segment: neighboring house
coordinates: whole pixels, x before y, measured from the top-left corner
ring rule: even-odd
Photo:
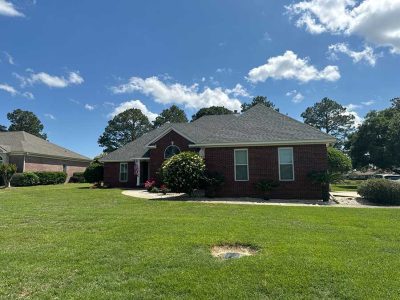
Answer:
[[[167,124],[148,133],[106,156],[101,160],[104,164],[104,182],[113,187],[126,187],[130,188],[142,185],[149,178],[156,178],[162,163],[166,159],[182,151],[196,151],[204,158],[207,170],[219,172],[225,176],[225,182],[219,192],[219,196],[255,196],[260,194],[255,188],[255,183],[262,179],[270,179],[281,183],[272,193],[273,198],[322,198],[322,189],[320,185],[313,184],[307,175],[312,171],[327,171],[327,145],[336,142],[334,138],[310,126],[293,119],[261,104],[241,114],[205,116],[191,123],[185,123]]]
[[[17,167],[17,172],[52,171],[62,171],[67,173],[69,178],[75,172],[83,172],[89,164],[91,159],[61,147],[23,131],[17,131],[15,132],[0,132],[0,164],[5,163],[15,164]]]

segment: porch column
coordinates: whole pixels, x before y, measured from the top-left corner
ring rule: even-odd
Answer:
[[[135,160],[136,169],[137,175],[136,173],[137,177],[137,180],[136,185],[139,186],[140,184],[140,160]]]

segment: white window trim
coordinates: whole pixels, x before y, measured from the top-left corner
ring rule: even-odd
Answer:
[[[286,182],[291,182],[295,181],[295,171],[294,160],[294,151],[293,147],[279,147],[278,150],[278,165],[279,177],[279,181]],[[280,150],[284,150],[286,149],[290,149],[292,152],[292,174],[293,179],[283,179],[281,178],[281,174],[280,165],[281,167],[280,158]],[[284,165],[290,165],[288,164],[281,164]]]
[[[249,181],[249,164],[248,153],[248,149],[246,148],[242,148],[244,149],[234,149],[234,180],[238,182],[245,182]],[[238,180],[236,174],[236,166],[244,166],[244,164],[236,164],[236,152],[239,151],[246,151],[247,164],[247,180]]]
[[[128,170],[128,163],[120,163],[119,176],[119,181],[122,182],[128,182],[129,173]],[[126,180],[122,180],[121,178],[122,172],[121,173],[122,169],[122,166],[125,165],[126,165],[126,171],[127,177],[126,175]]]
[[[175,147],[178,148],[180,154],[181,150],[177,145],[172,144],[170,145],[169,146],[165,148],[164,153],[164,159],[168,159],[166,157],[166,153],[167,149],[171,147]]]

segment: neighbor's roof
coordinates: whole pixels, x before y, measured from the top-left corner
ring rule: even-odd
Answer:
[[[13,132],[0,132],[0,147],[4,149],[10,153],[25,153],[38,155],[42,156],[76,160],[90,161],[92,159],[89,158],[69,150],[49,142],[45,140],[23,131],[17,131]]]
[[[128,144],[102,158],[103,162],[112,161],[128,161],[133,159],[144,158],[148,157],[150,144],[169,131],[173,130],[187,138],[192,142],[192,147],[230,146],[237,145],[248,145],[253,144],[258,145],[266,145],[292,143],[322,143],[335,142],[335,138],[317,129],[280,113],[264,105],[259,104],[241,114],[221,115],[217,115],[205,116],[191,123],[168,123],[148,133]]]

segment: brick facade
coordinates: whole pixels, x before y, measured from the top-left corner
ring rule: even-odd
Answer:
[[[278,146],[260,146],[256,147],[236,147],[242,149],[248,149],[249,171],[249,181],[235,181],[234,174],[234,148],[205,148],[205,161],[207,169],[211,171],[215,171],[223,174],[225,178],[225,182],[217,195],[223,197],[260,196],[260,193],[254,188],[255,183],[262,179],[271,179],[279,183],[279,173],[278,150]],[[279,187],[275,188],[271,194],[272,198],[282,198],[321,199],[322,195],[322,189],[320,185],[313,184],[307,175],[312,171],[323,171],[327,169],[327,152],[326,145],[321,144],[319,145],[297,145],[293,146],[294,169],[295,180],[288,182],[280,182]],[[169,145],[173,144],[179,147],[181,151],[198,151],[198,149],[189,148],[191,142],[174,131],[172,131],[154,143],[155,148],[150,149],[150,155],[149,170],[150,178],[158,179],[158,172],[164,160],[164,151]],[[134,174],[134,162],[129,163],[129,179],[127,183],[119,183],[119,163],[104,163],[104,182],[113,187],[136,187],[136,177]]]
[[[208,170],[218,172],[223,174],[225,178],[225,182],[218,194],[220,196],[256,196],[260,194],[254,187],[255,183],[262,179],[269,179],[280,183],[279,187],[275,188],[271,194],[272,198],[287,198],[320,199],[322,196],[322,187],[312,183],[308,177],[308,173],[312,171],[322,171],[327,169],[327,150],[325,145],[303,145],[299,146],[293,146],[294,169],[295,181],[279,182],[278,147],[274,146],[264,147],[247,147],[248,151],[249,169],[249,181],[235,181],[234,174],[234,148],[209,148],[205,150],[205,161]],[[237,147],[242,149],[243,147]]]
[[[111,162],[107,163],[104,163],[104,184],[105,184],[111,187],[116,187],[131,188],[136,187],[137,179],[137,177],[135,173],[135,163],[133,162],[129,162],[128,165],[128,181],[126,182],[120,182],[119,180],[120,168],[120,163],[118,162]]]
[[[24,172],[46,171],[53,172],[63,172],[65,165],[67,176],[67,180],[76,172],[84,172],[90,162],[84,162],[69,160],[63,160],[50,158],[30,156],[29,155],[25,157],[25,165]]]

